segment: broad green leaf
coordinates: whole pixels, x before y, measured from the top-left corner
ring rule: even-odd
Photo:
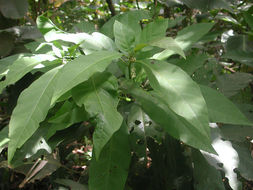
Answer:
[[[168,19],[158,19],[146,25],[144,29],[142,30],[138,39],[137,40],[136,44],[145,44],[153,41],[157,39],[162,39],[160,38],[165,37],[167,28],[168,28]]]
[[[94,153],[96,159],[100,159],[100,154],[103,148],[110,139],[115,132],[119,129],[122,123],[122,117],[117,111],[117,106],[118,100],[114,93],[111,95],[110,91],[112,92],[117,90],[117,79],[111,76],[107,73],[101,73],[91,77],[88,81],[80,85],[73,89],[73,97],[77,104],[83,104],[87,112],[92,116],[96,116],[96,125],[94,135],[93,133]]]
[[[194,165],[193,173],[194,179],[194,189],[199,190],[205,190],[214,189],[221,190],[225,190],[224,183],[223,185],[222,177],[220,173],[217,169],[210,165],[199,151],[200,150],[193,150],[192,153],[192,157]]]
[[[181,48],[173,38],[167,37],[166,37],[150,42],[150,45],[165,49],[165,50],[161,52],[154,55],[153,55],[152,59],[162,60],[165,59],[174,54],[178,54],[185,58],[185,55],[182,49]]]
[[[198,23],[189,26],[178,32],[178,33],[175,40],[183,50],[187,50],[188,49],[194,44],[200,40],[203,36],[209,32],[212,27],[213,27],[214,23]]]
[[[26,74],[32,70],[38,65],[41,64],[41,66],[43,66],[43,62],[46,61],[52,61],[56,59],[54,56],[47,55],[43,54],[39,54],[37,55],[22,55],[11,64],[8,68],[7,74],[5,75],[6,79],[0,83],[0,92],[7,86],[13,84],[23,77]]]
[[[208,111],[209,118],[211,122],[218,122],[231,124],[252,125],[253,125],[253,123],[249,121],[237,107],[228,99],[223,95],[217,91],[206,86],[199,85],[204,98],[205,99]]]
[[[205,136],[209,137],[209,128],[208,124],[209,120],[208,117],[208,113],[205,100],[202,95],[199,87],[191,78],[191,77],[178,67],[174,65],[170,64],[166,62],[156,62],[152,65],[150,61],[140,61],[146,71],[152,87],[172,110],[179,115],[183,117]]]
[[[14,109],[10,123],[10,130],[9,134],[10,138],[10,143],[8,155],[8,161],[10,162],[17,148],[20,148],[24,143],[36,130],[39,126],[39,123],[44,120],[50,107],[54,104],[57,99],[77,85],[89,79],[94,73],[99,72],[103,72],[113,59],[119,58],[121,54],[112,52],[101,51],[85,56],[79,56],[78,58],[67,64],[58,72],[59,67],[48,72],[41,77],[37,80],[28,88],[20,95],[16,108]]]
[[[12,159],[17,148],[21,148],[21,147],[33,134],[37,129],[39,127],[39,123],[44,120],[50,107],[51,103],[51,98],[53,95],[54,90],[56,86],[55,79],[58,73],[59,67],[58,67],[41,76],[40,78],[33,83],[25,90],[21,94],[18,100],[17,105],[13,111],[9,125],[9,136],[10,140],[8,148],[8,162],[10,163]]]
[[[202,55],[190,55],[185,58],[187,59],[179,59],[169,60],[169,62],[174,64],[181,68],[182,69],[187,73],[190,75],[191,75],[198,69],[202,67],[205,62],[208,58],[209,57],[205,54],[200,54]]]
[[[4,127],[0,132],[0,152],[1,154],[2,150],[4,147],[9,141],[8,135],[9,127]]]
[[[225,96],[230,97],[235,95],[241,91],[239,90],[241,90],[248,86],[253,80],[253,75],[249,73],[241,73],[237,72],[233,74],[224,74],[217,77],[216,82],[218,88],[220,92],[224,94]]]
[[[123,24],[118,21],[115,21],[114,26],[114,33],[116,46],[123,52],[127,52],[129,53],[134,47],[135,37],[135,33],[132,29],[127,26]]]
[[[28,1],[26,0],[7,0],[9,1],[4,0],[0,0],[0,10],[3,15],[8,18],[14,19],[18,19],[24,17],[26,13],[28,10]]]
[[[60,72],[57,81],[56,85],[57,87],[55,90],[52,102],[56,101],[59,97],[77,85],[89,79],[94,73],[99,72],[103,72],[106,68],[111,62],[111,61],[115,59],[120,58],[121,54],[117,52],[101,51],[84,56],[80,56],[71,62],[70,62],[63,67]]]
[[[126,180],[128,175],[128,170],[131,158],[129,143],[128,136],[129,136],[126,124],[123,122],[121,128],[117,131],[106,145],[102,151],[100,157],[97,161],[94,156],[93,156],[89,170],[89,190],[96,190],[100,189],[107,190],[119,190],[124,189]]]
[[[149,11],[145,10],[142,9],[142,10],[129,11],[123,14],[119,14],[113,17],[107,22],[103,25],[100,31],[107,36],[111,38],[115,37],[114,36],[113,31],[113,27],[115,20],[119,21],[120,22],[126,26],[129,27],[136,32],[137,35],[141,30],[140,26],[139,21],[143,19],[147,19],[151,18]]]
[[[215,153],[214,149],[212,148],[210,139],[208,135],[206,135],[206,131],[203,129],[197,128],[192,125],[184,118],[176,114],[168,105],[164,104],[160,97],[154,97],[154,96],[131,83],[126,82],[121,85],[124,91],[131,94],[137,101],[137,102],[142,108],[149,117],[163,128],[169,134],[173,137],[180,140],[186,144],[199,149],[205,150],[209,152]]]

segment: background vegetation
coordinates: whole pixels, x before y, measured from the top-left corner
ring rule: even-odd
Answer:
[[[207,189],[228,190],[253,189],[253,60],[253,3],[249,0],[138,0],[134,1],[126,0],[0,0],[0,129],[0,189],[41,189],[144,190],[202,190]]]

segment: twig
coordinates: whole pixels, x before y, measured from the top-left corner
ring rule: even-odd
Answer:
[[[111,0],[106,0],[107,4],[108,4],[109,8],[110,11],[112,16],[115,16],[116,14],[115,9]]]

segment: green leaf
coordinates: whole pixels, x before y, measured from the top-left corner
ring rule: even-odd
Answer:
[[[214,149],[212,148],[210,139],[208,135],[206,135],[206,131],[202,129],[197,128],[192,125],[184,118],[176,114],[170,107],[163,103],[160,97],[153,97],[150,93],[146,92],[140,88],[129,82],[122,83],[122,87],[125,93],[130,93],[134,97],[145,112],[154,121],[158,124],[165,129],[165,131],[175,138],[180,140],[185,143],[196,148],[208,151],[209,152],[215,153]]]
[[[245,20],[251,29],[252,31],[253,29],[253,16],[251,12],[249,11],[252,10],[253,10],[252,8],[248,11],[243,13],[243,16]]]
[[[193,173],[194,177],[194,189],[199,190],[206,190],[213,189],[226,190],[222,181],[222,177],[218,170],[209,164],[204,157],[199,151],[200,150],[193,150],[192,155],[192,157],[194,165]]]
[[[9,66],[13,64],[12,63],[21,58],[25,56],[24,54],[17,54],[15,55],[9,56],[5,58],[1,59],[0,60],[0,77],[1,77],[5,76],[8,72]]]
[[[129,136],[126,124],[123,122],[121,128],[115,133],[111,139],[106,145],[102,151],[99,160],[97,160],[93,156],[91,163],[89,171],[89,190],[96,190],[100,189],[107,190],[119,190],[124,189],[125,184],[128,174],[128,170],[131,158],[129,143],[128,136]]]
[[[190,55],[185,58],[187,59],[179,59],[169,60],[169,62],[174,64],[181,68],[182,69],[187,73],[190,75],[191,75],[198,69],[202,67],[205,62],[208,58],[209,57],[205,54],[196,55],[194,54],[195,55]]]
[[[162,60],[165,59],[174,54],[178,54],[185,58],[185,55],[182,49],[181,48],[173,38],[167,37],[165,37],[158,40],[153,41],[149,44],[152,46],[157,46],[157,47],[165,49],[165,50],[159,53],[153,55],[152,59]]]
[[[225,96],[230,97],[235,95],[241,91],[239,90],[241,90],[248,86],[253,80],[253,75],[249,73],[241,73],[237,72],[233,74],[226,74],[218,76],[216,82],[218,88],[220,92],[224,94]]]
[[[176,41],[183,50],[187,50],[188,49],[194,44],[200,40],[204,35],[208,33],[211,28],[213,27],[214,23],[198,23],[189,26],[178,32],[176,39],[175,39]]]
[[[36,21],[37,25],[38,28],[43,35],[44,35],[50,31],[52,30],[56,31],[60,31],[64,32],[58,28],[50,19],[46,17],[41,15],[42,16],[38,16]]]
[[[204,86],[200,85],[200,88],[207,105],[209,116],[210,121],[213,122],[218,122],[231,124],[252,125],[253,125],[253,123],[249,121],[239,109],[228,99],[223,95],[217,91],[206,86]]]
[[[74,25],[72,29],[71,28],[71,32],[76,32],[80,33],[83,32],[87,33],[91,33],[96,31],[95,28],[95,24],[91,22],[86,21],[82,21]]]
[[[229,37],[227,41],[226,40],[225,49],[226,53],[221,57],[231,59],[237,61],[244,64],[248,65],[252,67],[253,66],[252,61],[253,63],[253,49],[252,40],[249,36],[243,35],[235,35],[237,36],[233,36]]]
[[[4,147],[9,141],[8,135],[9,127],[4,127],[0,132],[0,153],[1,153]]]
[[[114,26],[114,33],[116,46],[123,52],[129,52],[134,48],[135,36],[135,32],[130,28],[123,24],[118,21],[115,21]]]
[[[58,67],[41,76],[40,78],[33,83],[25,90],[21,94],[18,100],[17,105],[14,110],[9,124],[9,136],[10,140],[8,148],[8,162],[10,163],[12,159],[17,148],[20,148],[33,134],[37,129],[39,127],[39,123],[44,120],[47,114],[49,108],[51,104],[51,98],[53,94],[55,87],[55,79],[58,73],[59,67]]]
[[[72,103],[68,101],[66,101],[54,116],[49,119],[48,122],[54,124],[48,129],[47,136],[48,139],[56,133],[56,131],[65,129],[73,125],[73,124],[87,120],[88,120],[87,114],[84,109],[83,107],[79,107]]]
[[[121,54],[117,52],[101,51],[84,56],[80,56],[71,62],[70,62],[63,67],[60,72],[59,76],[57,80],[57,87],[55,90],[54,96],[52,102],[56,101],[59,97],[77,85],[89,79],[94,73],[99,72],[103,72],[111,62],[111,61],[115,59],[120,58]]]
[[[11,33],[5,32],[0,32],[0,42],[1,40],[0,47],[0,57],[4,57],[9,55],[13,49],[14,47],[15,38]]]
[[[24,143],[36,130],[39,126],[39,123],[44,120],[50,107],[55,103],[57,99],[77,85],[89,79],[94,73],[99,72],[103,72],[113,59],[119,58],[121,54],[115,52],[111,52],[101,51],[85,56],[79,56],[78,58],[67,64],[58,72],[59,67],[48,72],[41,77],[33,83],[30,87],[23,91],[18,100],[17,106],[15,108],[12,115],[10,123],[10,134],[9,132],[10,139],[10,143],[8,155],[8,161],[10,162],[17,148],[20,148]]]
[[[54,56],[47,55],[41,54],[37,54],[39,55],[22,55],[17,59],[8,67],[8,71],[6,75],[6,79],[0,83],[0,94],[4,88],[9,85],[13,84],[23,77],[23,76],[29,72],[34,69],[34,67],[40,64],[43,66],[43,62],[46,61],[52,61],[56,59]]]
[[[166,62],[156,62],[152,65],[150,61],[140,61],[146,71],[152,87],[172,110],[179,115],[183,117],[205,136],[209,137],[208,114],[206,104],[199,87],[185,72],[178,67],[174,65],[170,64]]]
[[[208,0],[210,1],[202,0],[179,0],[184,3],[189,7],[193,9],[196,8],[196,9],[200,9],[202,11],[207,11],[213,9],[226,9],[231,11],[234,10],[230,8],[230,4],[229,0]]]
[[[75,101],[76,101],[78,105],[83,104],[86,110],[91,116],[95,116],[97,122],[93,136],[94,150],[96,159],[99,159],[100,153],[105,145],[109,141],[112,136],[120,127],[122,123],[122,117],[117,111],[118,97],[110,93],[117,90],[117,79],[107,73],[103,73],[99,74],[93,76],[86,82],[76,87],[73,91],[73,97]]]
[[[14,19],[18,19],[24,17],[26,13],[28,10],[28,4],[27,0],[7,0],[9,1],[4,0],[0,0],[0,10],[3,15],[4,16],[8,18]]]
[[[107,36],[111,38],[115,37],[114,36],[113,31],[113,27],[114,23],[116,20],[120,22],[126,26],[129,27],[138,34],[141,30],[140,26],[139,21],[143,19],[147,19],[151,18],[149,11],[145,10],[137,10],[133,11],[129,11],[123,14],[119,14],[113,17],[107,22],[103,25],[100,31]]]
[[[168,19],[158,19],[146,25],[144,29],[142,30],[138,39],[137,40],[136,44],[145,44],[153,41],[157,39],[162,39],[160,38],[165,37],[167,28],[168,28]]]

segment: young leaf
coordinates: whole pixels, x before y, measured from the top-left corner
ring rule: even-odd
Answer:
[[[215,153],[214,149],[212,148],[210,139],[205,130],[201,128],[197,128],[190,123],[184,118],[178,115],[165,104],[163,102],[160,97],[154,97],[149,93],[136,86],[136,85],[129,82],[124,82],[122,85],[124,92],[129,93],[134,97],[143,109],[149,116],[155,122],[165,129],[165,131],[175,138],[180,140],[185,143],[196,148],[208,151],[209,152]]]
[[[130,28],[123,24],[118,21],[115,21],[114,26],[114,33],[116,46],[123,52],[130,52],[132,48],[133,50],[135,39],[135,32]]]
[[[94,156],[94,154],[92,159],[91,164],[89,171],[89,190],[96,190],[100,189],[107,190],[119,190],[124,189],[125,184],[128,174],[128,170],[131,156],[130,151],[128,136],[128,132],[126,124],[123,122],[121,128],[115,133],[111,139],[106,145],[102,151],[99,159],[97,161]]]
[[[117,111],[117,105],[118,101],[117,97],[111,95],[110,91],[114,91],[117,90],[117,79],[107,73],[98,74],[93,76],[86,82],[76,87],[73,91],[73,97],[77,104],[83,104],[86,110],[91,116],[95,116],[97,124],[95,128],[95,131],[93,135],[94,151],[95,158],[98,159],[103,148],[112,136],[120,127],[122,123],[123,118]]]
[[[209,118],[211,122],[218,122],[231,124],[252,125],[253,125],[253,123],[249,121],[239,109],[227,98],[223,95],[217,91],[206,86],[200,85],[200,88],[204,98],[206,102],[209,115]]]
[[[17,106],[15,108],[12,115],[9,126],[9,136],[10,140],[8,148],[8,162],[10,163],[12,159],[17,148],[20,148],[33,134],[39,126],[39,123],[45,119],[51,103],[51,98],[53,94],[55,87],[55,79],[58,73],[59,67],[58,67],[41,76],[40,78],[33,83],[25,90],[21,94],[18,100]]]
[[[0,153],[1,153],[5,145],[9,142],[8,133],[9,127],[7,127],[3,128],[0,132]]]
[[[208,33],[211,28],[212,28],[214,24],[212,23],[198,23],[187,27],[180,31],[179,31],[177,36],[175,40],[183,50],[187,50],[189,48],[195,43],[199,40],[206,34]]]
[[[157,62],[153,64],[149,61],[140,61],[146,71],[152,87],[172,110],[179,115],[183,117],[190,123],[198,130],[202,132],[204,135],[209,136],[208,115],[206,104],[199,87],[185,72],[178,67],[174,65],[170,64],[166,62]]]

